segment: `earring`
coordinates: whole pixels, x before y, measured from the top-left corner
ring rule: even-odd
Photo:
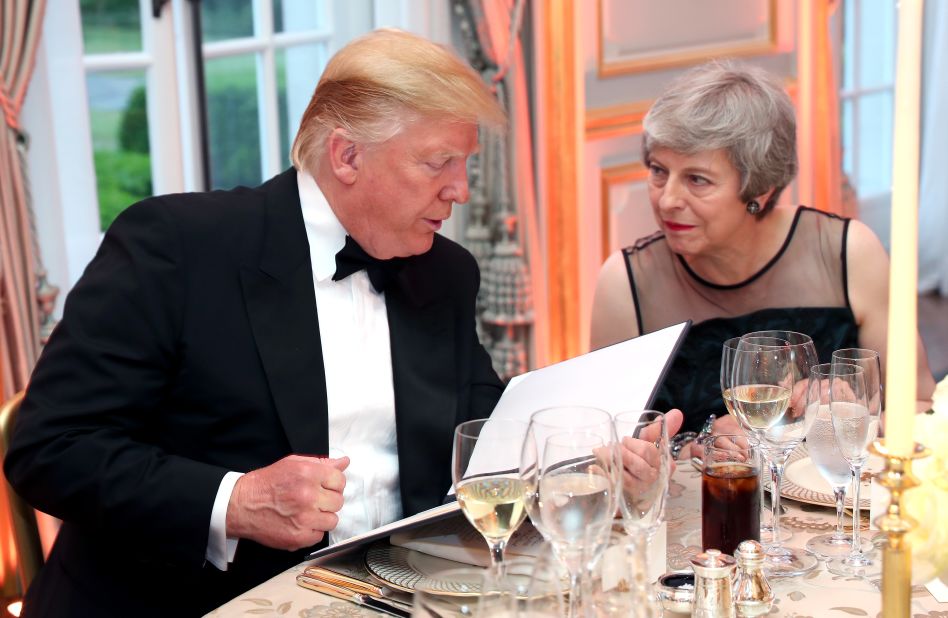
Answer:
[[[758,214],[761,210],[760,204],[756,201],[752,200],[747,204],[746,208],[747,212],[753,215]]]

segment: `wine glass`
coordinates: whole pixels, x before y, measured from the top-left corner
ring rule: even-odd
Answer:
[[[489,546],[492,569],[497,577],[503,574],[504,550],[510,537],[526,517],[524,505],[525,486],[519,475],[520,452],[527,430],[526,422],[510,419],[477,419],[458,424],[454,436],[452,466],[454,489],[462,511],[470,523],[483,535]]]
[[[833,533],[818,535],[807,541],[805,549],[822,558],[830,558],[844,556],[850,552],[851,537],[844,532],[844,514],[845,498],[851,474],[848,462],[844,459],[837,443],[830,413],[830,389],[832,377],[837,373],[844,375],[855,373],[853,365],[820,364],[811,368],[810,378],[807,393],[807,403],[806,414],[811,415],[814,419],[806,437],[809,456],[819,472],[832,489],[836,505],[837,519],[836,529]]]
[[[720,377],[722,399],[729,414],[737,420],[738,424],[745,433],[758,459],[758,469],[760,477],[758,484],[761,530],[761,537],[769,542],[774,538],[772,525],[764,523],[764,514],[771,515],[766,505],[764,483],[765,460],[763,452],[760,448],[760,441],[756,432],[742,420],[741,416],[736,413],[731,397],[731,389],[735,354],[742,337],[734,337],[725,341],[722,347],[722,355]],[[785,533],[780,537],[781,542],[788,540],[792,534]]]
[[[623,525],[630,541],[627,546],[628,555],[627,560],[642,567],[635,571],[632,582],[636,598],[639,602],[638,615],[652,615],[652,607],[641,607],[651,596],[647,573],[647,548],[664,519],[672,465],[672,460],[664,414],[655,410],[625,412],[615,415],[614,422],[619,443],[618,453],[621,466],[619,470],[621,477],[618,495]]]
[[[769,337],[745,337],[741,341],[735,354],[732,387],[732,400],[736,412],[756,434],[769,465],[772,482],[772,505],[773,537],[767,548],[764,570],[771,576],[799,576],[817,567],[816,559],[800,551],[782,546],[780,539],[780,492],[785,464],[789,455],[802,441],[808,428],[803,406],[798,403],[791,411],[791,402],[794,398],[794,380],[797,370],[794,353],[786,340]]]
[[[745,334],[742,338],[761,337],[770,337],[786,341],[790,348],[791,354],[791,365],[794,376],[794,390],[792,394],[787,414],[792,417],[802,416],[802,409],[805,405],[806,385],[810,367],[819,363],[818,355],[812,338],[808,335],[799,332],[784,330],[762,330]],[[761,530],[761,541],[766,544],[774,542],[774,529],[771,517],[771,522],[762,523]],[[783,542],[787,541],[793,534],[784,529],[779,540]],[[769,452],[762,448],[758,452],[763,459],[768,461]],[[762,493],[765,484],[761,483]],[[765,466],[761,465],[762,474]],[[763,499],[760,504],[766,505]]]
[[[847,556],[830,561],[827,566],[829,571],[837,575],[870,577],[879,573],[879,565],[861,550],[859,509],[861,470],[868,458],[868,446],[878,436],[879,424],[879,410],[870,406],[864,369],[856,365],[838,364],[841,372],[832,374],[830,385],[830,411],[835,437],[842,456],[849,464],[852,473],[853,491],[853,528],[850,551]],[[844,366],[852,367],[852,371],[843,373],[840,368]]]
[[[564,564],[570,576],[569,617],[579,616],[581,609],[582,576],[587,562],[596,558],[587,552],[584,560],[584,547],[590,543],[598,547],[597,537],[607,533],[617,506],[618,465],[616,459],[616,436],[611,414],[599,409],[579,406],[564,406],[544,409],[532,414],[521,453],[520,474],[526,488],[526,509],[535,527],[552,546],[557,558]]]

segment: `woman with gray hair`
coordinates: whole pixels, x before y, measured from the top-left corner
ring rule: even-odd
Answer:
[[[797,173],[794,106],[783,88],[761,69],[711,62],[681,76],[658,98],[644,119],[643,159],[648,168],[649,198],[659,231],[610,256],[600,271],[592,312],[591,347],[595,349],[690,319],[694,323],[659,393],[655,408],[679,407],[685,412],[685,430],[698,430],[711,412],[723,409],[719,381],[721,346],[725,340],[751,331],[786,330],[808,333],[816,344],[821,361],[826,362],[835,348],[860,347],[879,350],[884,364],[886,343],[888,258],[875,233],[859,221],[845,219],[805,206],[777,206],[778,199]],[[919,339],[919,399],[929,398],[935,386]]]

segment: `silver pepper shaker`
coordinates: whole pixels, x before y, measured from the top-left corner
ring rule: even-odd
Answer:
[[[752,540],[741,542],[736,551],[737,568],[733,588],[734,600],[738,617],[752,617],[761,616],[770,612],[774,599],[774,594],[761,567],[765,557],[765,551],[759,542]]]
[[[732,597],[732,582],[731,578],[735,565],[735,559],[729,555],[721,553],[718,549],[708,549],[691,560],[695,575],[695,589],[692,616],[700,618],[735,618],[735,608]]]

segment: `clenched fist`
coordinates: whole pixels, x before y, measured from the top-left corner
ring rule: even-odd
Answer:
[[[290,455],[268,466],[245,474],[237,481],[228,506],[226,518],[226,532],[228,537],[249,539],[269,547],[291,551],[311,546],[321,541],[326,532],[335,528],[338,522],[337,513],[343,505],[343,492],[346,481],[343,472],[350,463],[349,458],[327,459],[296,455]]]

